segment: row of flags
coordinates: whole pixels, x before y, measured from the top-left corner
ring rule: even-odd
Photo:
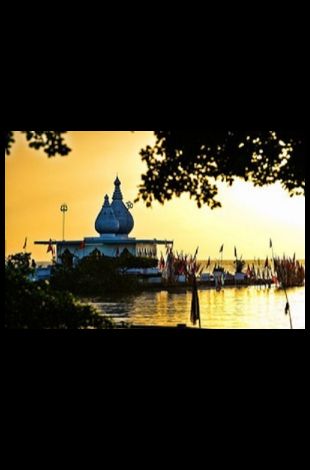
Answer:
[[[274,271],[272,268],[272,260],[267,256],[265,261],[262,262],[258,259],[255,264],[248,265],[245,273],[249,279],[272,279],[274,283],[278,284],[282,278],[287,280],[288,284],[295,282],[302,282],[304,278],[304,269],[296,260],[295,253],[293,258],[286,259],[285,256],[281,262],[274,258]],[[170,250],[168,251],[166,261],[162,253],[158,262],[158,267],[163,273],[163,277],[172,279],[173,276],[183,275],[188,276],[195,274],[201,274],[205,268],[209,267],[211,263],[211,258],[209,257],[206,265],[197,262],[197,257],[198,251],[197,249],[194,256],[176,252],[176,253]],[[285,270],[285,273],[289,272],[291,275],[278,273],[279,269]],[[293,275],[294,270],[296,271],[296,275]],[[288,280],[293,278],[293,281]]]
[[[219,253],[223,253],[224,248],[224,244],[222,244],[219,250]],[[237,257],[237,250],[235,246],[234,248],[234,255],[236,259]],[[273,246],[271,238],[270,239],[269,244],[270,248],[274,247]]]

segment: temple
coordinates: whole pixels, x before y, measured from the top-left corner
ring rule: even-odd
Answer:
[[[63,263],[64,259],[69,260],[74,264],[84,257],[88,256],[92,253],[98,253],[110,257],[117,257],[128,251],[132,256],[157,258],[157,245],[172,245],[174,241],[151,239],[138,239],[128,236],[134,226],[134,220],[130,210],[133,204],[128,204],[128,208],[123,202],[123,196],[120,188],[121,184],[118,176],[114,182],[115,187],[111,204],[108,195],[105,195],[102,207],[95,221],[95,228],[99,235],[95,237],[86,237],[80,240],[60,241],[55,240],[43,241],[35,241],[35,244],[47,245],[56,247],[55,255],[57,263]]]

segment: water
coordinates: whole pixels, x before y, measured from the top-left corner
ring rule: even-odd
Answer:
[[[227,287],[218,293],[215,289],[198,289],[202,327],[216,329],[290,329],[289,317],[284,312],[286,301],[284,291],[273,287],[269,289],[264,287],[252,286],[248,287]],[[175,326],[180,323],[190,325],[191,291],[185,289],[181,292],[173,293],[164,290],[156,292],[150,291],[116,300],[102,301],[91,301],[98,311],[115,319],[118,323],[122,321],[126,323],[137,325],[154,325]],[[290,303],[294,329],[305,329],[305,287],[287,289]]]

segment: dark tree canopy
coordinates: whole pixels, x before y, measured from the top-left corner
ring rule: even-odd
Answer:
[[[31,267],[31,253],[18,253],[9,256],[5,263],[5,304],[4,327],[16,329],[40,329],[44,328],[53,329],[108,328],[113,327],[112,321],[105,317],[100,316],[91,306],[83,305],[76,301],[71,293],[55,289],[47,281],[37,281],[31,280],[31,276],[35,270]]]
[[[303,133],[294,131],[154,131],[156,138],[154,147],[148,146],[140,152],[142,159],[147,165],[146,173],[142,175],[142,183],[139,187],[138,200],[142,198],[149,207],[154,200],[163,203],[175,196],[179,197],[183,193],[189,193],[190,197],[195,199],[199,208],[203,204],[207,204],[212,208],[221,207],[220,202],[215,199],[218,193],[216,181],[222,181],[232,185],[236,177],[253,182],[256,187],[270,184],[280,181],[281,185],[292,195],[304,195],[305,189],[305,165],[306,141]]]
[[[36,150],[43,149],[46,154],[50,157],[57,155],[66,156],[71,150],[65,143],[63,134],[67,131],[20,131],[26,135],[26,138],[29,143],[29,147],[36,149]],[[15,143],[14,134],[15,131],[5,131],[5,152],[7,155],[10,154],[12,146]]]

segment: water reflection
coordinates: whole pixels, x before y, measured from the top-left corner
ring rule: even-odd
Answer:
[[[242,329],[286,329],[290,328],[288,316],[284,314],[285,302],[285,296],[283,291],[273,288],[269,289],[254,286],[246,288],[228,287],[218,292],[213,289],[199,289],[200,306],[202,327],[206,328],[227,329],[237,328]],[[145,292],[139,295],[127,297],[120,300],[112,299],[92,303],[101,313],[126,322],[137,325],[159,325],[174,326],[180,323],[190,324],[191,290],[184,290],[180,293],[163,291],[155,292]],[[293,288],[288,290],[288,294],[290,302],[294,329],[305,329],[305,288]]]

